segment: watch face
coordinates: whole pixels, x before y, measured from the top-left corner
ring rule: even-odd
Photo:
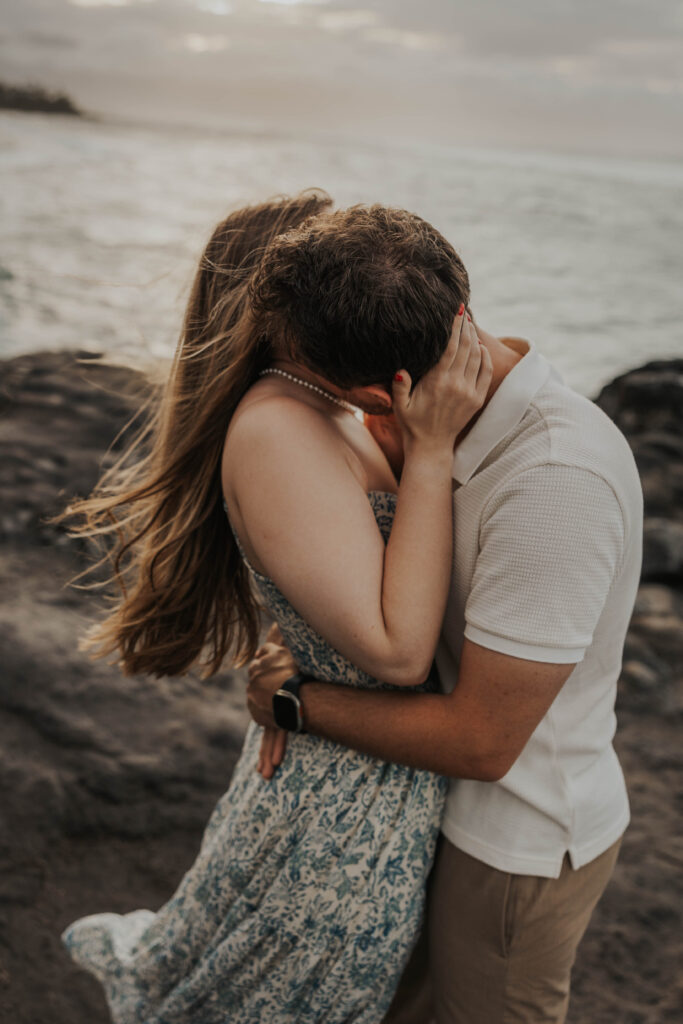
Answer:
[[[275,720],[278,727],[290,731],[296,731],[299,723],[298,714],[298,703],[296,699],[292,694],[284,693],[276,693],[273,699],[273,708]]]

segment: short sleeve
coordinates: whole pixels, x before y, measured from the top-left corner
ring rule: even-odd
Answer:
[[[489,499],[480,527],[480,546],[465,612],[465,637],[486,648],[529,660],[571,664],[581,661],[592,637],[621,561],[624,544],[623,513],[613,490],[604,478],[580,467],[549,463],[525,470],[503,486]]]

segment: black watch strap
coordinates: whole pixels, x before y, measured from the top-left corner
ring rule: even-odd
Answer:
[[[303,708],[300,692],[302,684],[313,679],[309,676],[305,676],[301,673],[296,673],[285,681],[273,697],[273,713],[276,725],[280,728],[293,732],[305,732]]]
[[[306,676],[301,673],[297,672],[285,681],[280,688],[292,694],[300,700],[300,686],[311,678]]]

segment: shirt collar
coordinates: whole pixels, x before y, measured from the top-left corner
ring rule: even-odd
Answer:
[[[455,450],[452,472],[453,479],[460,484],[466,484],[478,469],[486,457],[522,419],[535,395],[551,375],[561,381],[558,374],[530,342],[523,339],[505,337],[500,340],[508,347],[522,354],[522,358],[504,378],[472,428]]]

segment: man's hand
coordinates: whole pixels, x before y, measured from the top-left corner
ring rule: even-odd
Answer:
[[[284,757],[287,743],[287,733],[275,726],[272,710],[272,697],[285,681],[297,672],[297,665],[285,644],[277,624],[273,624],[268,632],[265,644],[256,651],[255,657],[248,666],[249,684],[247,690],[247,700],[249,712],[254,720],[265,729],[257,769],[266,779],[271,778]]]

